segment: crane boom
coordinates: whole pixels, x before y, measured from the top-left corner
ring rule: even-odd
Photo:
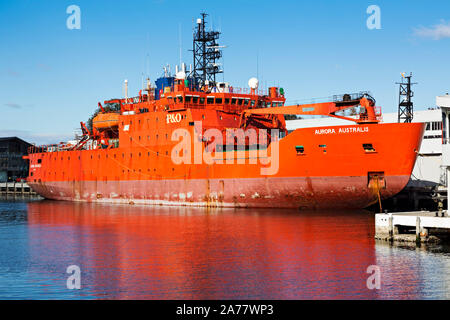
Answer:
[[[368,123],[379,123],[379,115],[375,109],[375,101],[369,94],[365,94],[355,99],[350,99],[348,95],[344,95],[343,100],[339,101],[308,104],[301,104],[286,106],[263,108],[247,109],[243,111],[246,118],[253,114],[268,115],[277,115],[281,114],[286,115],[321,115],[334,117],[355,122],[359,124]],[[354,118],[338,115],[336,113],[352,107],[358,106],[359,104],[362,108],[358,118]]]

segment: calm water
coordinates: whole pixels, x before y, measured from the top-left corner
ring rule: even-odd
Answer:
[[[373,239],[374,222],[373,215],[365,211],[355,212],[321,212],[309,213],[285,210],[213,210],[140,206],[98,205],[43,201],[0,201],[0,298],[25,299],[297,299],[407,299],[450,299],[450,250],[445,247],[431,247],[426,249],[400,248],[377,242]],[[77,264],[81,269],[82,290],[69,290],[66,286],[67,276],[66,267]],[[366,288],[367,268],[371,265],[378,265],[381,271],[381,290],[370,290]]]

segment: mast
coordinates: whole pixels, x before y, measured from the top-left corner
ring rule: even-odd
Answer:
[[[220,35],[220,31],[206,31],[206,21],[207,13],[201,13],[202,18],[197,19],[196,25],[193,36],[193,72],[191,76],[194,78],[195,84],[196,86],[200,87],[208,84],[209,87],[216,87],[216,74],[224,72],[219,67],[219,65],[216,61],[222,57],[222,52],[217,42]]]
[[[412,85],[417,83],[411,83],[412,73],[408,76],[404,76],[402,73],[402,82],[396,84],[399,84],[399,97],[398,118],[398,122],[411,123],[413,118],[413,105],[412,98],[414,94],[411,89]],[[406,82],[403,81],[404,78],[406,78]]]

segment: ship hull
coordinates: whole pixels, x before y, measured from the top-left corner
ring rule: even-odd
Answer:
[[[48,182],[30,185],[34,190],[42,196],[48,199],[70,201],[129,204],[167,205],[182,206],[213,207],[260,208],[268,207],[309,209],[328,208],[364,208],[378,201],[378,194],[367,188],[367,176],[349,177],[310,177],[272,178],[191,180],[141,181],[121,181],[95,182],[91,181],[75,182]],[[384,177],[389,188],[381,191],[382,198],[389,198],[402,190],[409,180],[409,175]]]
[[[272,175],[261,175],[261,168],[266,167],[260,163],[248,164],[173,164],[168,157],[154,156],[147,147],[135,146],[106,150],[92,150],[30,155],[31,171],[28,183],[39,194],[48,199],[74,201],[133,204],[171,205],[217,207],[262,207],[315,209],[324,208],[364,208],[382,199],[392,197],[403,189],[408,182],[413,169],[424,131],[424,124],[377,124],[358,126],[343,126],[324,128],[308,128],[296,130],[279,141],[279,161],[277,170]],[[298,152],[300,144],[305,152]],[[268,149],[269,154],[274,150]]]

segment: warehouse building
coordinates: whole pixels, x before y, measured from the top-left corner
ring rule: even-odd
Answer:
[[[27,154],[27,150],[31,145],[31,144],[19,138],[15,137],[5,137],[0,139],[0,182],[11,182],[28,176],[28,161],[24,160],[22,157]]]

